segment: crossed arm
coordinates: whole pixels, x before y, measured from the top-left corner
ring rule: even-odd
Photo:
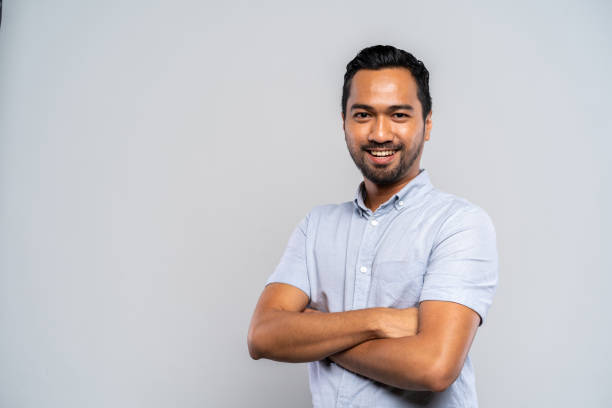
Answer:
[[[306,308],[309,300],[306,294],[293,286],[274,282],[265,288],[255,309],[248,335],[248,344],[251,357],[255,359],[266,358],[279,361],[296,362],[316,361],[328,357],[337,364],[349,370],[380,382],[404,389],[442,391],[452,384],[459,374],[479,324],[479,315],[471,309],[457,303],[438,301],[424,301],[416,308],[401,309],[385,308],[375,308],[333,313],[319,313]]]

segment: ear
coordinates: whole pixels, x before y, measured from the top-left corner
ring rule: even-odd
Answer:
[[[342,125],[343,130],[345,126],[345,115],[342,111],[341,113]]]
[[[428,142],[430,138],[430,134],[432,126],[432,111],[430,111],[426,118],[424,128],[425,126],[424,133],[424,139]]]

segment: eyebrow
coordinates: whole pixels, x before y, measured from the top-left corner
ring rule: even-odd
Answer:
[[[392,112],[398,110],[406,110],[415,111],[414,107],[408,104],[401,104],[399,105],[393,105],[389,106],[386,110],[388,112]],[[357,109],[363,109],[369,111],[373,111],[375,110],[372,106],[364,104],[356,103],[352,105],[350,109],[351,111]]]

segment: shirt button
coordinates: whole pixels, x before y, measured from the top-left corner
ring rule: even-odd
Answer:
[[[372,220],[371,223],[372,226],[377,226],[379,222],[376,220]]]
[[[365,273],[367,272],[367,268],[365,266],[361,266],[360,268],[360,272]]]
[[[404,204],[404,202],[400,200],[398,203],[399,206],[403,206]]]

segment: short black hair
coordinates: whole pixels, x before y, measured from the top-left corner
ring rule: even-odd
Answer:
[[[353,78],[357,71],[364,69],[373,70],[377,70],[385,68],[402,67],[409,70],[417,83],[417,96],[422,106],[423,116],[423,121],[432,109],[432,101],[429,89],[429,73],[423,62],[414,57],[411,53],[405,51],[389,45],[376,45],[365,48],[358,53],[355,58],[348,63],[346,67],[342,96],[342,113],[346,116],[346,105],[349,97],[351,84]]]

